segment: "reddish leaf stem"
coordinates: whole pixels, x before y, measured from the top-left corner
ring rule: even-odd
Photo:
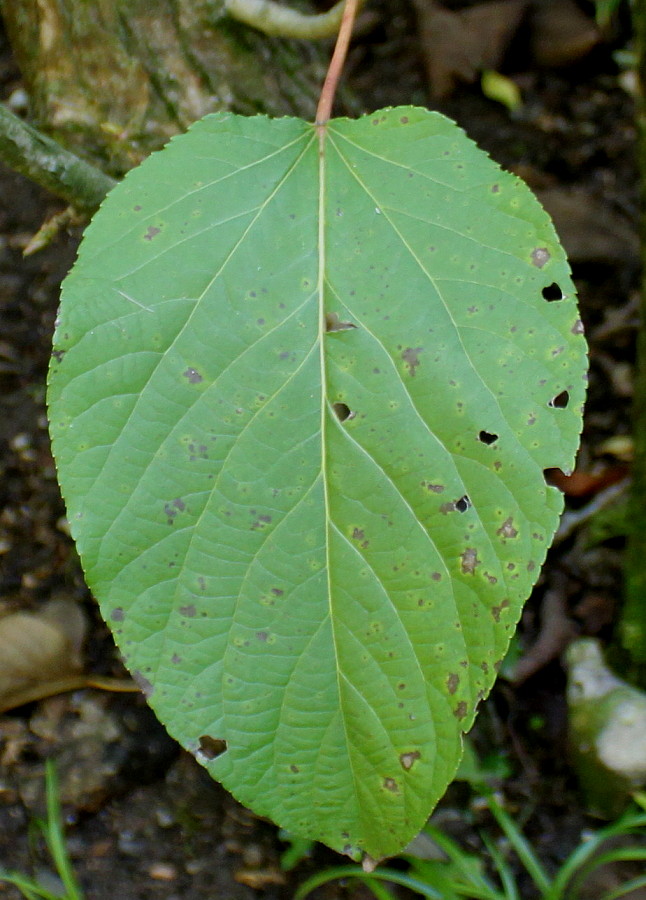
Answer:
[[[320,135],[322,135],[324,128],[331,116],[335,94],[345,61],[352,33],[353,26],[360,0],[346,0],[341,23],[336,43],[321,93],[316,116],[316,125]]]

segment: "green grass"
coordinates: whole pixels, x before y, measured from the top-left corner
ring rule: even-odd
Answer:
[[[83,894],[78,884],[67,853],[61,808],[58,796],[58,781],[53,761],[46,760],[46,820],[35,820],[36,829],[41,833],[63,887],[63,893],[55,893],[34,879],[17,872],[8,871],[0,867],[0,881],[15,886],[27,900],[83,900]]]
[[[482,858],[466,852],[454,841],[429,824],[424,830],[445,855],[444,860],[425,860],[412,855],[403,855],[411,866],[406,873],[385,867],[367,875],[359,866],[340,866],[316,874],[303,883],[294,896],[294,900],[303,900],[317,887],[337,878],[355,878],[369,886],[377,900],[393,900],[387,884],[398,884],[430,900],[523,900],[513,868],[488,833],[481,835],[496,875],[495,881],[487,874]],[[603,847],[611,838],[630,835],[646,836],[646,797],[637,798],[641,808],[633,807],[613,823],[600,829],[578,845],[553,876],[546,870],[535,851],[513,820],[497,801],[492,792],[485,790],[483,795],[487,805],[508,843],[536,887],[540,900],[578,900],[584,882],[600,866],[621,861],[646,861],[646,847],[633,846],[612,848],[604,852]],[[600,900],[617,900],[630,892],[646,885],[646,874],[637,877],[605,893]]]

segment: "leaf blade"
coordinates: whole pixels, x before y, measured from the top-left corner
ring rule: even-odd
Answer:
[[[71,524],[89,580],[129,665],[152,692],[150,702],[166,726],[243,802],[287,827],[355,855],[364,851],[377,858],[396,852],[421,825],[457,768],[461,737],[486,693],[556,525],[562,498],[544,483],[542,468],[571,466],[581,419],[583,348],[568,270],[548,219],[523,185],[483,156],[451,122],[425,110],[406,108],[330,123],[321,150],[314,127],[298,120],[243,119],[226,114],[208,117],[125,179],[86,234],[79,261],[66,283],[50,383],[52,436]],[[555,303],[540,294],[552,284],[561,292]]]

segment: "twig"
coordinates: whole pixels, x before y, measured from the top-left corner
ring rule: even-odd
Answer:
[[[115,186],[116,182],[102,171],[81,159],[13,114],[0,103],[0,160],[10,167],[66,201],[80,211],[94,211],[109,191]]]
[[[575,511],[569,511],[563,514],[560,525],[553,541],[554,546],[572,535],[579,527],[587,522],[596,514],[610,505],[627,491],[629,484],[629,479],[625,479],[620,482],[611,485],[599,493],[586,505]]]
[[[335,36],[339,29],[343,13],[345,0],[341,0],[328,11],[320,14],[306,14],[270,0],[226,0],[226,11],[233,18],[257,29],[267,35],[291,38],[317,39]]]
[[[350,41],[355,18],[359,7],[359,0],[345,0],[342,19],[336,44],[321,93],[316,115],[316,122],[320,138],[324,131],[324,127],[330,119],[335,95],[339,80],[342,72]]]

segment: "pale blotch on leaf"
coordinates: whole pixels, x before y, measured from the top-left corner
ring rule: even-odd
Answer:
[[[153,692],[154,687],[150,681],[138,670],[134,670],[132,673],[132,678],[140,689],[146,698],[150,698]]]
[[[547,248],[542,247],[534,249],[531,254],[532,264],[538,268],[543,268],[551,258],[551,255]]]
[[[421,753],[418,751],[411,751],[400,754],[399,760],[400,758],[400,763],[405,770],[409,771],[417,760],[421,758]]]
[[[514,526],[513,521],[513,517],[508,517],[496,532],[497,535],[504,538],[508,539],[515,538],[518,534],[518,530]]]
[[[474,574],[476,568],[480,562],[477,555],[477,551],[475,548],[467,547],[461,555],[461,570],[463,574]]]

